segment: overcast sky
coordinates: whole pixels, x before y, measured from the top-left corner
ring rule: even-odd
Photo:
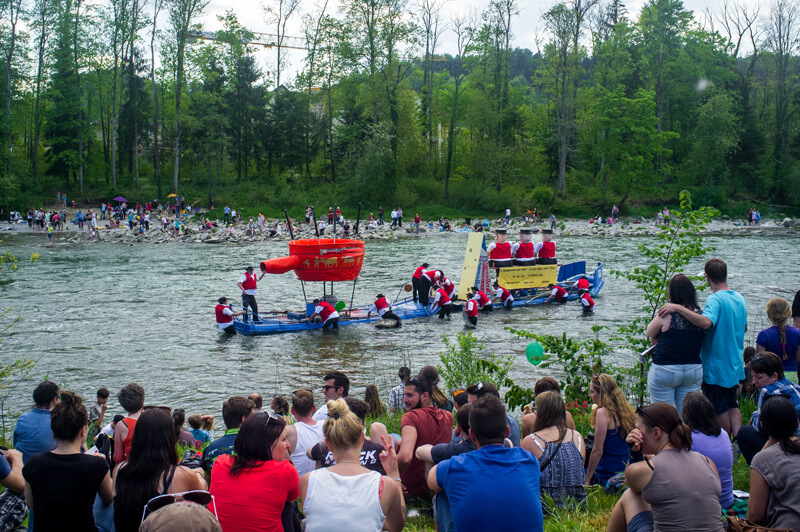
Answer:
[[[270,23],[264,7],[271,0],[212,0],[199,20],[208,31],[222,29],[217,17],[232,9],[243,26],[254,32],[275,33],[275,25]],[[538,2],[527,0],[517,0],[521,12],[513,21],[514,46],[536,50],[536,36],[542,32],[542,15],[556,2],[552,0]],[[480,11],[488,4],[488,0],[450,0],[443,8],[445,22],[457,14],[465,14],[474,9]],[[293,15],[286,35],[302,36],[301,23],[302,15],[315,11],[315,3],[321,0],[302,0],[298,11]],[[685,7],[695,12],[696,18],[701,18],[703,11],[708,8],[718,11],[723,0],[684,0]],[[291,79],[302,68],[305,55],[303,51],[287,50],[287,56],[290,63],[285,71]],[[260,64],[264,70],[270,72],[274,70],[275,50],[259,48],[256,53]],[[445,31],[442,37],[442,43],[437,52],[442,53],[454,53],[455,42],[451,31]],[[636,19],[646,0],[632,0],[625,3],[630,17]],[[338,14],[338,0],[330,0],[328,10]],[[756,0],[744,0],[753,4]]]

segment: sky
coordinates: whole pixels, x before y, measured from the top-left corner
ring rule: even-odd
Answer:
[[[232,9],[242,25],[253,32],[275,33],[276,28],[265,13],[265,5],[277,5],[277,0],[211,0],[202,17],[197,20],[203,24],[204,29],[212,31],[222,29],[217,17]],[[526,0],[518,0],[520,14],[513,20],[512,33],[514,37],[513,46],[535,51],[537,36],[542,33],[542,14],[555,4],[555,0],[536,1]],[[480,11],[488,4],[488,0],[449,0],[443,8],[445,22],[455,15],[465,15],[474,10]],[[302,37],[302,15],[316,10],[315,6],[321,0],[301,0],[300,6],[290,20],[286,35]],[[303,51],[287,50],[288,64],[282,74],[282,81],[288,76],[290,81],[302,68],[305,55]],[[722,0],[684,0],[685,8],[695,12],[695,17],[699,18],[704,10],[720,11]],[[264,71],[274,77],[274,68],[276,57],[276,50],[259,47],[256,53],[259,63]],[[454,53],[455,41],[451,30],[445,30],[441,39],[441,44],[437,52],[442,53]],[[630,0],[625,3],[630,18],[636,18],[646,0]],[[329,0],[328,12],[338,13],[338,0]],[[755,3],[756,0],[743,0],[747,3]],[[410,0],[412,6],[415,0]]]

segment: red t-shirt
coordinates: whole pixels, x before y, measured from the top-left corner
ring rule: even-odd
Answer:
[[[453,417],[450,412],[432,407],[425,407],[409,411],[404,414],[401,421],[401,427],[412,426],[417,430],[417,438],[414,449],[414,454],[419,446],[427,444],[449,443],[452,439]],[[413,457],[409,466],[401,475],[402,483],[406,488],[409,496],[413,497],[425,494],[427,487],[424,463],[419,460],[412,453]]]
[[[234,477],[230,476],[228,472],[235,458],[230,455],[222,455],[213,463],[210,492],[215,498],[217,513],[221,527],[227,532],[283,532],[281,521],[281,514],[286,502],[296,500],[299,496],[299,476],[291,462],[270,460],[254,468],[244,470]]]

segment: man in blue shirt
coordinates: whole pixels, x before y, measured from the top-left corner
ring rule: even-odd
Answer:
[[[706,262],[704,269],[706,280],[712,290],[712,294],[707,300],[703,313],[699,314],[681,305],[673,304],[665,304],[659,311],[659,316],[663,317],[674,312],[678,312],[691,323],[700,328],[708,331],[704,339],[701,354],[703,369],[702,391],[713,404],[721,427],[735,439],[742,423],[737,397],[739,382],[745,379],[743,360],[744,338],[747,322],[747,313],[746,302],[742,296],[727,286],[727,265],[722,259],[713,258]]]
[[[23,464],[27,462],[33,455],[55,449],[57,445],[52,433],[50,412],[59,400],[58,396],[59,392],[58,387],[55,383],[48,381],[43,381],[34,389],[33,396],[35,406],[32,410],[22,415],[18,420],[13,432],[13,442],[15,449],[21,452]]]
[[[509,431],[505,416],[506,412],[499,398],[490,393],[471,403],[469,435],[478,450],[459,455],[439,463],[430,470],[427,481],[430,488],[436,491],[444,491],[449,499],[456,531],[461,532],[495,530],[521,530],[540,532],[544,529],[539,483],[540,475],[538,460],[530,453],[521,448],[504,448],[503,443]]]
[[[201,464],[206,473],[209,478],[214,461],[222,454],[234,454],[234,445],[236,437],[243,422],[253,411],[255,407],[255,403],[251,400],[247,398],[239,396],[233,396],[223,403],[223,419],[226,426],[225,434],[211,443],[204,449]]]
[[[800,386],[785,378],[782,359],[776,354],[768,352],[763,352],[756,355],[750,362],[750,367],[754,385],[760,390],[758,398],[758,406],[757,411],[753,413],[750,425],[741,427],[737,439],[741,453],[749,465],[753,458],[764,446],[768,439],[761,431],[760,422],[760,413],[764,403],[767,399],[773,396],[783,395],[789,398],[800,416]],[[800,437],[800,427],[795,434]]]

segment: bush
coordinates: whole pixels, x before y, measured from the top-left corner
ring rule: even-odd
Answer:
[[[509,370],[514,360],[513,356],[499,357],[493,354],[486,355],[482,354],[485,348],[482,342],[471,333],[458,333],[454,343],[445,335],[443,339],[446,349],[440,353],[440,363],[438,370],[442,379],[449,389],[464,387],[481,382],[491,382],[500,387],[505,384]]]

